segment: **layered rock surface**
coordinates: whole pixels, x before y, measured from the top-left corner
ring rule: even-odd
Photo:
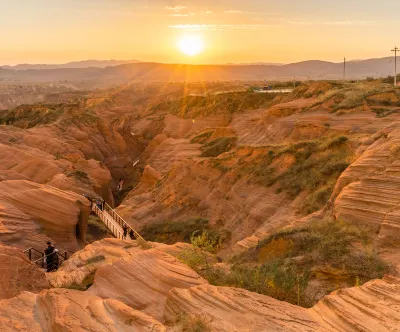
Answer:
[[[199,286],[188,289],[173,289],[167,299],[165,311],[165,318],[167,322],[173,322],[183,313],[192,316],[199,316],[210,326],[212,331],[220,332],[235,331],[296,331],[351,332],[364,331],[368,332],[381,331],[398,331],[400,294],[400,279],[388,276],[381,280],[374,280],[360,287],[340,290],[327,296],[311,309],[297,307],[265,296],[239,289],[204,285]]]
[[[21,251],[13,247],[11,247],[0,245],[0,269],[1,273],[0,280],[0,299],[7,299],[18,295],[23,291],[27,291],[38,292],[49,287],[49,285],[45,277],[45,273],[35,265],[31,264]]]
[[[100,267],[95,275],[94,282],[89,292],[104,298],[114,298],[161,321],[163,315],[164,303],[169,291],[173,288],[187,288],[206,283],[206,281],[195,272],[172,256],[156,249],[151,249],[136,254],[131,258],[124,258],[106,266]]]
[[[165,327],[161,324],[150,317],[129,307],[118,301],[113,299],[103,300],[95,296],[74,290],[60,289],[53,289],[51,290],[42,292],[38,295],[26,292],[12,299],[0,301],[0,327],[1,331],[9,332],[24,331],[38,332],[47,331],[68,331],[72,332],[81,331],[117,332],[121,331],[132,332],[153,331],[160,332],[165,331]]]
[[[0,242],[16,245],[24,249],[28,248],[32,246],[39,249],[45,246],[46,239],[53,239],[60,248],[75,250],[79,247],[79,242],[84,242],[84,239],[89,211],[89,202],[82,196],[72,192],[63,191],[56,188],[45,185],[38,184],[24,180],[0,181],[0,208],[2,212],[0,222]]]

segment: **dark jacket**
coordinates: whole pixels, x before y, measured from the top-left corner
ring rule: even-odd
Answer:
[[[51,246],[48,246],[45,250],[45,255],[47,256],[46,259],[49,260],[49,259],[51,260],[53,259],[53,255],[51,255],[54,251],[54,247],[50,245]]]

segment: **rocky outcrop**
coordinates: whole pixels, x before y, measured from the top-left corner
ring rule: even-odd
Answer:
[[[48,283],[45,276],[45,273],[27,259],[21,251],[16,248],[0,245],[0,269],[1,273],[0,278],[0,299],[7,299],[18,295],[23,291],[38,292],[49,287]]]
[[[392,126],[385,129],[383,134],[375,138],[376,141],[352,164],[346,170],[338,180],[332,198],[334,201],[334,210],[337,218],[370,227],[382,237],[387,237],[400,238],[400,166],[400,129],[395,126]]]
[[[327,296],[311,309],[302,308],[261,295],[240,289],[202,285],[188,289],[172,289],[166,302],[165,313],[165,319],[167,323],[176,322],[182,314],[200,318],[210,326],[212,331],[220,332],[249,331],[292,331],[347,332],[355,332],[398,331],[400,295],[400,279],[388,276],[381,280],[374,280],[360,287],[340,290]]]
[[[219,287],[208,285],[203,285],[187,289],[172,289],[167,300],[165,310],[165,321],[168,323],[176,322],[182,314],[201,317],[210,326],[212,331],[218,332],[271,331],[329,331],[325,329],[319,329],[320,325],[313,318],[311,313],[308,313],[306,309],[273,299],[256,293],[252,293],[245,290],[225,287]]]
[[[321,325],[328,331],[353,332],[363,331],[370,332],[378,331],[382,332],[397,331],[399,330],[400,313],[399,309],[400,301],[400,279],[386,275],[382,280],[374,280],[367,283],[360,287],[339,290],[325,297],[309,311]]]
[[[80,244],[84,243],[86,234],[87,220],[89,213],[89,203],[87,199],[82,196],[72,192],[63,191],[56,188],[45,185],[38,184],[24,180],[16,180],[12,181],[4,181],[0,182],[0,209],[2,209],[0,235],[0,241],[4,243],[11,243],[25,249],[33,244],[36,249],[42,248],[45,244],[43,235],[45,235],[53,240],[58,247],[67,249],[76,250]]]
[[[99,267],[110,264],[124,257],[130,258],[135,254],[143,250],[141,246],[134,241],[124,241],[112,238],[107,238],[88,245],[83,249],[73,255],[54,273],[49,274],[48,276],[50,284],[54,287],[63,287],[80,286],[84,288],[90,285],[93,280],[94,274]]]
[[[137,253],[131,258],[123,258],[111,264],[100,267],[96,272],[93,285],[88,292],[104,298],[114,298],[161,321],[163,316],[164,304],[169,291],[173,288],[187,288],[206,283],[206,281],[195,272],[172,256],[156,249],[152,249]]]
[[[79,291],[63,289],[54,289],[42,292],[38,295],[32,293],[24,292],[19,296],[9,300],[4,300],[0,301],[0,330],[6,332],[31,331],[29,332],[60,331],[72,332],[81,331],[116,332],[143,332],[148,331],[161,332],[165,331],[165,327],[161,324],[145,314],[135,310],[116,300],[111,299],[107,300],[103,300],[98,297]]]

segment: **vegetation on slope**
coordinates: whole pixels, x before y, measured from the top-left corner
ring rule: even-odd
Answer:
[[[43,105],[30,105],[28,106],[21,106],[12,110],[7,111],[3,111],[0,115],[0,124],[11,125],[21,128],[25,129],[34,127],[38,125],[49,124],[55,122],[64,112],[61,108],[56,105],[47,106]]]
[[[153,110],[158,111],[165,111],[179,116],[185,118],[196,118],[219,114],[231,114],[242,111],[255,109],[268,106],[276,96],[276,94],[267,94],[247,92],[231,92],[205,96],[197,96],[189,95],[177,100],[163,102],[152,107]]]
[[[303,111],[315,110],[323,106],[328,107],[330,111],[339,115],[344,114],[350,110],[364,107],[371,108],[371,110],[375,112],[374,108],[390,107],[391,109],[400,107],[400,91],[391,85],[373,82],[369,83],[361,83],[331,84],[331,89],[324,91],[324,93],[317,94],[317,100]],[[390,114],[382,113],[377,116],[386,116]]]
[[[303,228],[298,228],[276,233],[261,241],[257,247],[239,256],[233,257],[228,268],[222,268],[213,264],[208,254],[204,254],[200,249],[209,250],[216,247],[212,239],[193,237],[192,241],[196,248],[182,253],[179,258],[194,269],[213,285],[238,287],[273,297],[277,299],[306,307],[312,306],[322,296],[338,288],[359,285],[369,280],[382,277],[388,268],[376,255],[372,247],[372,239],[369,231],[338,221],[320,221]],[[319,286],[315,289],[316,281]]]
[[[320,209],[325,205],[331,194],[337,179],[345,169],[349,166],[352,156],[352,151],[348,143],[348,137],[342,136],[333,138],[329,138],[325,137],[320,139],[295,143],[285,146],[271,148],[267,154],[261,155],[258,159],[253,161],[250,165],[243,166],[241,172],[250,176],[250,180],[256,183],[269,187],[275,185],[277,188],[277,193],[285,191],[292,200],[302,193],[306,191],[307,195],[300,209],[305,215],[316,211]],[[279,159],[284,157],[291,157],[293,161],[287,168],[283,170],[275,168],[274,165]]]
[[[219,137],[215,139],[210,142],[203,145],[202,150],[202,157],[216,157],[223,153],[224,153],[232,149],[235,145],[237,141],[237,137],[232,136],[234,137]]]

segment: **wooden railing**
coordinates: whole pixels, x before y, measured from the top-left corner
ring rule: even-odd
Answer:
[[[95,204],[93,204],[93,210],[96,214],[102,221],[116,238],[121,239],[127,239],[129,237],[132,231],[134,235],[134,239],[139,240],[146,242],[141,235],[135,230],[110,206],[105,202],[103,206],[104,212]],[[127,236],[124,236],[124,229],[125,227]],[[108,217],[110,215],[111,219]]]
[[[66,250],[65,251],[60,253],[56,252],[54,252],[48,255],[45,255],[45,253],[38,250],[34,248],[29,248],[24,251],[24,252],[28,257],[28,258],[31,262],[39,267],[48,269],[47,268],[47,257],[56,255],[58,256],[58,260],[59,262],[58,267],[66,260],[70,257],[73,252]]]

